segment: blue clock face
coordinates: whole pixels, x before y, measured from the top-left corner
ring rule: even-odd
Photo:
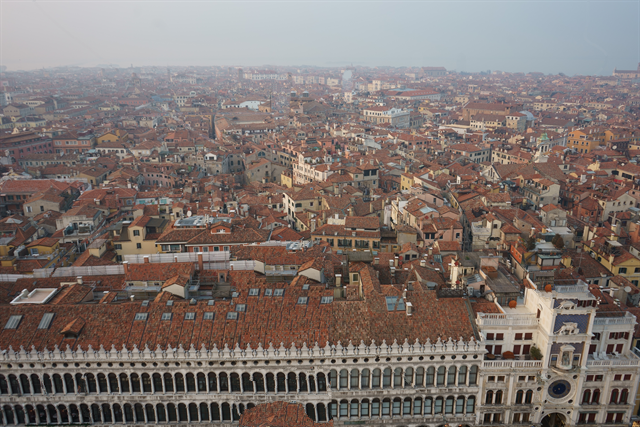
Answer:
[[[568,395],[571,390],[571,386],[570,383],[564,380],[557,380],[550,385],[548,391],[550,396],[556,398],[562,398]]]

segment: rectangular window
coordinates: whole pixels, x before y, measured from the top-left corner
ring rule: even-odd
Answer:
[[[302,305],[306,305],[308,301],[308,297],[299,297],[297,303],[297,304]]]
[[[236,311],[239,312],[246,312],[246,304],[237,304],[236,307]]]
[[[264,293],[264,296],[272,296],[273,292],[273,290],[271,289],[266,289]]]
[[[284,292],[284,289],[275,289],[273,295],[274,296],[283,296]]]
[[[133,230],[133,235],[136,236],[140,236],[140,230]]]
[[[142,245],[141,247],[141,243],[137,243],[136,246],[137,249],[141,249]]]
[[[331,296],[325,296],[321,298],[321,304],[327,304],[332,303],[333,299],[333,297]]]
[[[164,321],[170,321],[172,318],[172,313],[163,313],[161,317],[161,320]]]
[[[45,313],[42,318],[41,321],[38,326],[38,329],[48,329],[53,319],[55,314],[53,313]]]
[[[193,312],[187,312],[189,313],[185,313],[185,315],[184,319],[187,320],[194,320],[195,318],[195,313]]]
[[[258,288],[251,288],[249,291],[248,296],[259,296],[260,292],[260,289]]]
[[[227,315],[227,320],[237,320],[238,316],[238,313],[236,312],[228,312]]]
[[[527,340],[531,340],[532,338],[532,333],[525,333],[525,335],[524,339]]]

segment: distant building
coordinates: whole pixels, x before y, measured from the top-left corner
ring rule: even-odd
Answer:
[[[627,79],[633,79],[640,78],[640,62],[636,70],[622,70],[614,69],[613,74],[614,77],[617,77]]]

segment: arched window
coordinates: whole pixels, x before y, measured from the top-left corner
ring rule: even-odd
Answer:
[[[280,393],[286,393],[286,386],[285,377],[284,373],[277,373],[276,378],[277,392]]]
[[[340,371],[339,382],[339,388],[342,389],[347,389],[348,387],[348,372],[345,368]]]
[[[178,417],[178,421],[184,422],[188,420],[187,406],[183,403],[179,403],[177,409]]]
[[[318,387],[318,391],[326,391],[326,379],[324,373],[318,373],[317,377]]]
[[[171,374],[169,373],[165,373],[164,376],[164,384],[165,392],[172,392],[174,391],[173,382],[173,378]]]
[[[366,389],[368,389],[370,384],[369,379],[370,374],[370,370],[365,368],[361,371],[360,380],[360,384],[361,388]]]
[[[30,376],[34,394],[41,394],[42,392],[40,380],[39,376],[36,374],[31,374],[31,376]]]
[[[611,393],[610,404],[614,404],[618,403],[619,393],[618,389],[613,389]]]
[[[331,370],[329,373],[329,381],[331,389],[337,389],[337,371],[335,370]]]
[[[125,404],[124,407],[124,416],[125,422],[129,422],[133,423],[134,421],[134,413],[131,405],[129,404]],[[88,420],[83,411],[83,417],[85,421]],[[85,405],[81,405],[81,411]]]
[[[194,373],[187,373],[186,376],[186,388],[187,392],[195,392],[196,388],[195,383],[195,378],[193,374]]]
[[[340,400],[339,411],[339,418],[344,418],[348,417],[348,401],[344,400],[342,400],[341,402]]]
[[[591,391],[588,389],[586,389],[583,393],[582,400],[581,404],[589,404],[591,400]]]
[[[600,394],[600,390],[598,389],[596,389],[593,391],[591,403],[594,404],[599,404]]]
[[[307,403],[305,407],[305,411],[307,415],[311,420],[315,422],[316,421],[315,412],[315,408],[313,404],[311,403]]]
[[[395,368],[393,376],[394,374],[393,380],[394,388],[398,388],[402,387],[402,369],[400,368]]]
[[[299,388],[300,392],[307,392],[308,390],[307,382],[307,378],[305,374],[304,373],[300,373],[298,377]]]
[[[389,368],[385,368],[383,372],[383,388],[386,388],[391,387],[391,369]]]
[[[265,390],[264,376],[260,373],[254,373],[253,376],[253,382],[255,385],[256,392],[264,392]]]
[[[211,420],[214,421],[220,421],[221,418],[220,413],[220,409],[218,403],[212,403],[211,406]]]
[[[109,373],[108,378],[109,386],[112,392],[118,392],[119,390],[118,379],[115,373]],[[155,374],[158,375],[159,378],[159,374]],[[161,392],[161,387],[160,390]]]
[[[399,398],[395,398],[392,403],[392,415],[395,416],[399,416],[401,415],[402,405],[402,400]]]
[[[289,373],[287,376],[287,383],[288,391],[291,392],[298,392],[297,377],[295,373]]]
[[[6,379],[7,378],[2,375],[0,375],[0,394],[9,394],[9,391],[8,384]]]
[[[319,422],[325,422],[327,421],[327,417],[326,408],[324,404],[320,403],[317,405],[318,421]]]
[[[412,402],[410,398],[405,398],[403,402],[402,416],[403,415],[411,415],[412,411]]]
[[[392,401],[388,398],[382,400],[382,410],[381,412],[382,416],[390,416],[391,402]]]
[[[236,373],[231,373],[230,376],[231,392],[241,392],[240,378],[238,374]]]
[[[477,383],[477,378],[478,368],[476,365],[472,365],[469,371],[469,385],[476,385]]]
[[[141,375],[142,383],[142,389],[144,393],[152,393],[152,388],[151,379],[149,375],[150,374],[145,373]],[[153,410],[153,408],[150,409]]]
[[[144,412],[143,408],[141,404],[138,403],[134,405],[134,407],[135,421],[139,423],[144,423],[145,419],[144,418]],[[98,405],[92,405],[92,409],[93,407]]]
[[[219,381],[220,391],[229,391],[228,377],[226,373],[224,372],[223,372],[219,374]]]
[[[433,411],[433,401],[431,397],[426,397],[424,401],[424,415],[431,415]]]
[[[155,422],[155,411],[153,405],[149,404],[146,404],[145,406],[145,410],[148,423],[149,422]]]
[[[627,404],[629,393],[628,389],[623,389],[620,394],[620,397],[619,404]]]
[[[267,376],[267,391],[274,392],[276,391],[276,381],[274,376],[272,373],[268,373]]]
[[[166,422],[167,420],[165,408],[163,404],[157,404],[156,407],[157,418],[158,422]]]
[[[78,406],[73,404],[69,406],[70,418],[70,423],[80,423],[80,416]],[[120,405],[116,404],[114,407],[115,422],[123,422],[123,414]]]
[[[531,390],[527,390],[527,391],[525,394],[525,399],[524,403],[527,404],[531,404],[533,399],[533,391]]]
[[[19,405],[18,405],[14,407],[16,415],[17,423],[20,424],[25,424],[25,413],[23,408]]]
[[[430,367],[427,369],[426,380],[426,386],[432,386],[434,385],[435,369],[434,367]]]
[[[350,373],[350,388],[353,389],[358,389],[359,383],[359,371],[356,369],[352,369]]]
[[[524,393],[523,390],[519,390],[516,392],[515,403],[518,404],[522,404],[523,402]]]
[[[59,374],[54,374],[53,377],[53,382],[55,393],[62,393],[64,392],[63,383],[61,378]],[[11,386],[14,394],[20,393],[19,392],[19,387],[17,382],[15,376],[12,375],[9,377]]]
[[[421,398],[419,397],[413,400],[413,415],[421,415],[422,413],[423,403]]]
[[[485,404],[493,404],[493,402],[494,394],[492,390],[488,390],[486,393],[485,398]]]
[[[447,414],[451,414],[453,413],[454,403],[454,397],[452,396],[450,396],[446,398],[445,403],[445,413]]]
[[[458,385],[465,385],[466,383],[467,377],[466,379],[467,373],[467,368],[466,366],[462,366],[459,368],[458,375]]]
[[[140,393],[140,389],[141,391],[139,376],[135,373],[130,375],[130,379],[132,392],[136,393]],[[91,388],[91,386],[88,387]]]
[[[193,422],[197,422],[198,420],[198,406],[194,403],[190,403],[188,406],[188,419],[190,419],[192,423]]]
[[[445,377],[446,369],[444,366],[440,366],[437,371],[437,384],[438,386],[442,386],[445,385]]]
[[[418,367],[416,370],[415,381],[415,385],[418,386],[423,386],[424,384],[424,368],[422,367]]]
[[[44,374],[43,379],[44,388],[48,394],[52,394],[53,392],[51,377],[47,374]]]
[[[14,424],[13,412],[11,406],[7,405],[6,404],[3,408],[4,410],[4,414],[6,423],[12,425],[10,424]],[[46,415],[44,419],[46,420]]]
[[[495,394],[495,403],[497,404],[501,404],[502,402],[503,394],[502,390],[497,390]]]
[[[475,413],[475,396],[470,396],[467,398],[466,407],[466,414],[471,414]]]
[[[360,404],[360,416],[363,417],[368,417],[369,415],[369,400],[364,398]]]
[[[414,374],[413,368],[410,367],[405,369],[404,376],[404,387],[409,387],[413,386],[413,372]]]
[[[451,366],[448,370],[447,381],[447,385],[455,385],[456,377],[456,368],[455,366]]]
[[[465,399],[463,396],[459,396],[456,400],[456,406],[455,410],[456,414],[463,414],[465,409]]]
[[[443,404],[444,400],[442,397],[438,397],[435,399],[434,412],[436,414],[441,414],[443,411]]]
[[[381,373],[380,369],[377,368],[373,370],[372,379],[372,388],[379,388],[381,385]]]
[[[31,394],[29,378],[25,374],[21,374],[20,376],[20,380],[22,388],[23,393],[26,394]],[[73,383],[73,379],[70,374],[65,374],[65,380],[68,375],[71,380],[72,387],[71,388],[67,387],[68,393],[73,393],[74,391]]]
[[[358,418],[359,414],[359,404],[358,400],[354,400],[351,400],[350,405],[349,416],[352,418]]]

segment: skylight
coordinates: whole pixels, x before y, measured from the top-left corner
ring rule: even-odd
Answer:
[[[284,292],[284,289],[275,289],[273,295],[276,296],[283,296]]]
[[[168,313],[163,313],[161,319],[163,321],[170,321],[172,318],[172,313],[170,313],[166,312]]]
[[[236,307],[236,311],[239,312],[245,312],[246,310],[246,304],[237,304]]]
[[[399,297],[391,296],[387,296],[386,298],[387,310],[390,311],[404,311],[405,309],[405,304],[403,299]]]
[[[38,325],[38,329],[48,329],[53,319],[55,314],[53,313],[45,313],[42,318],[40,324]]]
[[[227,315],[227,320],[237,320],[238,316],[238,313],[236,312],[228,312]]]
[[[299,297],[297,303],[302,305],[307,304],[308,300],[308,297]]]
[[[213,320],[214,318],[214,312],[205,312],[204,315],[203,319],[206,320]]]
[[[333,297],[331,296],[325,296],[321,298],[321,304],[328,304],[333,302]]]
[[[187,320],[194,320],[195,318],[195,313],[193,312],[187,312],[189,313],[185,313],[185,315],[184,319]]]
[[[251,288],[249,291],[248,295],[251,296],[259,296],[260,292],[260,289],[258,288]]]
[[[146,321],[148,317],[148,313],[136,313],[134,320],[137,321]]]
[[[272,296],[273,292],[273,290],[271,289],[266,289],[264,293],[265,296]]]

